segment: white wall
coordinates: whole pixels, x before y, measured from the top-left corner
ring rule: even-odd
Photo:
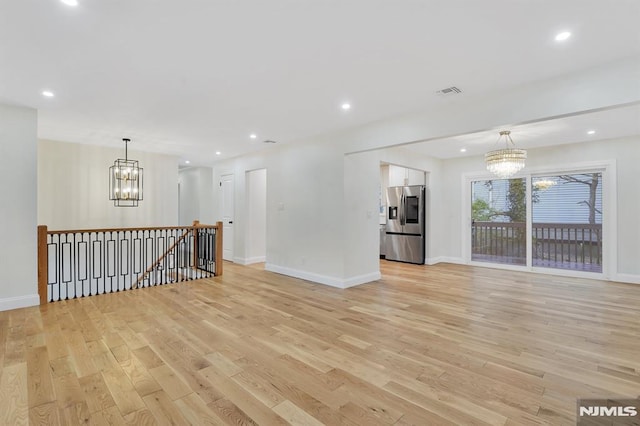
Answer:
[[[266,261],[266,237],[267,197],[267,169],[259,169],[250,171],[246,173],[247,195],[247,218],[246,249],[244,263],[246,264],[262,262]]]
[[[41,140],[38,144],[38,191],[38,224],[46,225],[51,230],[121,227],[176,226],[178,221],[178,158],[173,156],[129,150],[129,158],[137,159],[144,170],[144,198],[137,207],[114,207],[113,202],[109,200],[109,188],[108,171],[114,160],[124,156],[124,146],[120,149],[98,146]]]
[[[344,212],[337,210],[335,218],[344,224],[344,233],[335,244],[344,247],[344,277],[348,284],[372,281],[380,278],[379,265],[380,243],[379,220],[380,163],[377,151],[353,155],[344,156]]]
[[[188,226],[192,224],[194,220],[198,220],[203,224],[215,224],[215,218],[214,201],[213,170],[209,167],[194,167],[179,170],[178,177],[180,184],[179,225]]]
[[[640,226],[637,221],[640,216],[640,199],[638,189],[638,164],[640,164],[640,136],[609,140],[603,140],[528,150],[527,166],[524,171],[542,168],[562,167],[568,164],[575,164],[606,161],[611,160],[615,162],[617,173],[617,204],[616,208],[617,236],[616,250],[617,254],[617,263],[611,266],[611,279],[640,282],[640,251],[638,244],[640,240]],[[460,261],[465,257],[463,239],[462,224],[463,216],[469,214],[463,210],[463,173],[484,172],[484,159],[479,156],[444,161],[444,175],[443,202],[449,212],[443,225],[449,238],[442,242],[448,257]]]
[[[9,106],[0,104],[0,179],[3,183],[0,187],[0,233],[3,243],[0,248],[0,310],[4,310],[36,305],[40,302],[37,293],[37,217],[36,212],[37,164],[36,160],[37,144],[37,112],[33,109]]]
[[[267,210],[266,269],[336,286],[343,286],[344,265],[341,246],[344,224],[339,215],[343,208],[343,154],[331,145],[331,141],[318,140],[305,145],[282,147],[274,146],[260,154],[243,157],[218,164],[214,167],[214,182],[218,181],[223,174],[233,173],[236,192],[235,200],[234,257],[240,262],[247,257],[247,243],[246,171],[262,168],[268,169]]]

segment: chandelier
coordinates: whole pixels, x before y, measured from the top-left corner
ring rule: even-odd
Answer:
[[[501,178],[508,178],[524,168],[527,155],[526,150],[518,149],[516,148],[514,143],[510,136],[510,131],[506,130],[504,131],[500,131],[499,141],[504,138],[506,147],[502,149],[491,151],[485,154],[485,159],[487,170]]]
[[[542,190],[546,190],[556,185],[558,183],[557,182],[548,178],[540,178],[533,181],[533,187],[536,189]]]
[[[128,159],[127,146],[131,139],[123,139],[125,146],[125,158],[115,160],[113,165],[109,169],[109,177],[110,181],[109,192],[110,200],[114,200],[114,206],[119,207],[137,207],[139,202],[143,199],[143,168],[139,167],[138,161]]]

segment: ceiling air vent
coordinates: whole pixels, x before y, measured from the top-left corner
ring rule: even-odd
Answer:
[[[445,88],[440,90],[435,93],[443,96],[448,95],[453,95],[458,94],[462,92],[462,90],[454,86],[450,86],[452,87]]]
[[[277,142],[273,140],[264,140],[263,143],[270,144],[274,144]]]

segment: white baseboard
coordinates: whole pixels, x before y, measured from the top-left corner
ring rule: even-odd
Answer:
[[[347,288],[367,283],[375,281],[381,279],[381,275],[380,271],[376,271],[368,274],[365,274],[349,278],[343,280],[343,288]]]
[[[640,284],[640,275],[630,274],[623,274],[619,273],[614,275],[611,280],[613,281],[625,283],[636,284]]]
[[[3,311],[28,307],[38,306],[40,302],[38,294],[31,295],[15,297],[0,299],[0,311]]]
[[[438,257],[428,258],[425,260],[425,264],[428,265],[434,265],[438,263],[445,263],[462,264],[466,264],[466,263],[463,258],[453,257],[440,256]]]
[[[344,289],[380,279],[381,276],[379,271],[346,279],[324,275],[317,274],[305,271],[298,270],[268,263],[265,263],[265,270],[317,283]]]
[[[258,257],[242,258],[238,257],[234,257],[233,262],[240,265],[248,265],[258,263],[262,263],[266,261],[266,257],[264,256],[260,256]]]

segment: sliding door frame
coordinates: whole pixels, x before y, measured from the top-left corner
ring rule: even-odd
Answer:
[[[495,176],[487,172],[467,173],[462,175],[462,206],[464,210],[461,216],[462,221],[461,225],[463,260],[468,265],[520,271],[526,271],[546,274],[601,279],[610,279],[616,276],[617,268],[617,176],[615,160],[591,162],[571,163],[563,165],[528,168],[510,178],[526,178],[526,232],[527,236],[526,249],[526,266],[511,265],[487,262],[471,261],[472,242],[471,221],[471,183],[480,180],[497,180]],[[536,267],[532,266],[532,194],[531,188],[532,178],[540,176],[581,173],[588,172],[602,172],[602,198],[603,210],[602,214],[603,262],[602,272],[586,272],[554,268]]]

